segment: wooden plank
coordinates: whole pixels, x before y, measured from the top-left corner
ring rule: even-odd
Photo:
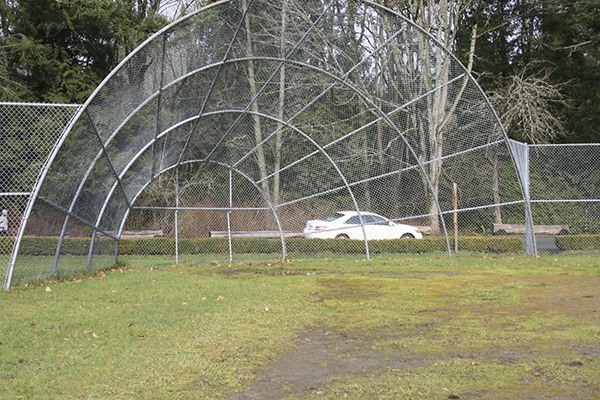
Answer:
[[[536,234],[559,235],[568,234],[570,230],[569,225],[534,225],[534,233]],[[526,234],[526,226],[521,224],[493,224],[493,233],[498,235],[509,234]]]
[[[124,230],[126,231],[122,231],[121,238],[143,238],[160,237],[164,236],[164,232],[161,230],[147,230],[131,231]],[[113,236],[117,236],[117,231],[110,231],[106,233],[108,233]],[[98,237],[105,237],[105,236],[98,232]]]
[[[431,227],[427,225],[425,226],[413,226],[417,229],[422,233],[425,235],[430,235],[431,233]]]
[[[156,237],[160,237],[164,236],[164,234],[162,230],[143,230],[141,231],[122,231],[121,238],[143,238]]]
[[[280,231],[231,231],[231,237],[254,237],[273,238],[277,238],[281,236]],[[210,231],[209,234],[210,237],[229,237],[228,231]],[[284,232],[284,237],[288,237],[303,236],[299,233],[288,232]]]

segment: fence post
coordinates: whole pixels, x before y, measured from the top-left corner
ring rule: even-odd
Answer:
[[[454,250],[456,254],[459,251],[458,234],[458,187],[456,182],[453,182],[453,210],[454,208],[453,214],[454,236]]]
[[[176,265],[179,265],[179,218],[180,196],[180,190],[179,169],[179,165],[175,169],[176,176],[175,189],[175,199],[176,205],[174,214],[175,244],[175,259]]]
[[[518,142],[513,140],[509,140],[510,147],[520,179],[523,193],[525,209],[525,225],[526,229],[525,240],[525,250],[527,255],[531,255],[537,257],[537,251],[532,214],[531,211],[531,204],[529,182],[529,144]]]

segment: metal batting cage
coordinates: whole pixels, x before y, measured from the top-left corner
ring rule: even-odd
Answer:
[[[371,1],[231,1],[219,1],[164,28],[133,52],[111,73],[77,112],[39,170],[34,188],[10,210],[14,220],[5,288],[13,283],[110,267],[123,257],[159,257],[171,263],[272,260],[321,254],[352,254],[359,257],[430,250],[453,253],[459,235],[486,235],[495,221],[531,225],[527,189],[518,165],[520,146],[508,140],[490,103],[463,65],[435,38],[395,12]],[[378,231],[408,225],[418,230],[412,238],[380,237]],[[535,242],[520,240],[520,250],[535,251]],[[336,214],[354,216],[354,220],[335,225]],[[357,240],[342,240],[352,228]]]

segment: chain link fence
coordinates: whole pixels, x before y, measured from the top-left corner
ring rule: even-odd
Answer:
[[[600,144],[567,144],[565,145],[541,145],[529,146],[529,170],[533,220],[537,226],[554,226],[554,233],[559,232],[559,236],[543,235],[544,231],[537,233],[537,251],[585,250],[600,250],[600,179]]]
[[[46,167],[50,154],[55,148],[65,129],[81,106],[76,105],[18,103],[10,103],[0,102],[0,207],[2,215],[0,217],[0,259],[3,282],[8,280],[7,274],[15,258],[14,253],[19,246],[15,239],[23,227],[27,210],[33,198],[36,184]],[[33,228],[30,235],[48,235],[54,222],[49,216],[39,215],[30,224]]]
[[[2,137],[5,143],[33,136],[48,147],[3,160],[6,205],[13,224],[4,249],[8,266],[4,285],[112,267],[116,262],[160,264],[208,262],[245,262],[316,257],[396,257],[398,253],[471,251],[527,253],[600,248],[595,241],[598,226],[598,170],[594,163],[596,146],[553,147],[531,146],[509,141],[483,92],[461,64],[431,36],[397,14],[371,2],[275,2],[255,0],[246,9],[241,1],[218,2],[161,30],[135,51],[105,81],[70,125],[76,106],[60,107],[62,117],[51,123],[44,105],[28,106],[39,116],[22,129],[7,121],[27,121],[27,106],[6,105]],[[12,187],[14,163],[34,172],[30,181]],[[20,244],[16,264],[10,264],[14,236]],[[49,125],[55,136],[45,139],[38,127]],[[59,149],[52,151],[63,128],[67,127]]]

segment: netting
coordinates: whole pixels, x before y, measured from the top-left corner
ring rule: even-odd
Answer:
[[[28,209],[34,197],[37,183],[47,167],[47,162],[50,156],[66,127],[81,106],[73,105],[16,103],[0,103],[0,211],[0,263],[5,267],[1,269],[4,283],[9,281],[8,272],[11,265],[14,261],[13,251],[18,243],[15,239],[24,226]],[[30,235],[44,235],[52,229],[53,222],[47,215],[37,214],[30,231]],[[20,276],[29,280],[36,279],[24,265]]]
[[[562,225],[570,234],[589,235],[595,235],[600,234],[600,167],[597,162],[600,158],[600,144],[542,145],[530,146],[529,157],[530,173],[530,191],[532,203],[534,221],[540,225]]]
[[[141,258],[145,262],[156,262],[152,255],[172,263],[247,261],[332,254],[367,255],[430,251],[451,252],[456,249],[523,251],[523,238],[498,238],[493,241],[468,241],[473,237],[489,237],[500,224],[531,225],[531,216],[540,215],[539,207],[529,210],[527,170],[520,165],[518,147],[509,143],[493,110],[477,84],[451,53],[413,23],[373,2],[280,2],[260,1],[220,1],[163,29],[132,53],[100,86],[81,109],[46,171],[20,240],[43,234],[45,240],[22,246],[12,280],[17,281],[110,267],[119,259]],[[325,216],[341,214],[355,219],[326,221]],[[385,217],[388,221],[371,222],[369,211]],[[323,239],[319,237],[348,237],[359,240]]]

